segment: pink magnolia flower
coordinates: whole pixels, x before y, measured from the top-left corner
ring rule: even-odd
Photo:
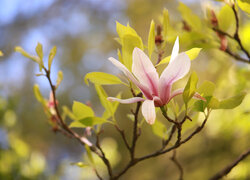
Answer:
[[[171,99],[176,96],[183,93],[184,89],[179,89],[171,92],[171,90],[173,83],[182,78],[189,72],[190,68],[191,62],[189,58],[186,53],[179,53],[179,41],[177,36],[172,52],[170,61],[167,67],[165,68],[160,77],[151,61],[148,57],[142,50],[138,48],[134,48],[132,57],[133,61],[132,68],[132,73],[121,63],[117,60],[112,57],[108,59],[127,76],[141,91],[146,99],[139,97],[135,97],[128,99],[120,99],[112,97],[108,97],[108,101],[118,101],[121,103],[128,104],[143,101],[142,106],[142,113],[145,119],[149,124],[153,124],[155,120],[156,116],[155,111],[155,107],[160,107],[168,104]],[[204,100],[200,95],[197,94],[193,95],[197,98]]]

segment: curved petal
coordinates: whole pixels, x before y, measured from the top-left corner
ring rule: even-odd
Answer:
[[[156,116],[154,102],[153,100],[145,100],[142,105],[142,113],[147,123],[151,124],[150,125],[154,124]]]
[[[119,61],[112,57],[108,58],[109,60],[110,61],[119,69],[135,84],[142,92],[146,98],[151,99],[153,98],[150,92],[149,88],[148,88],[136,80],[132,73],[121,63]]]
[[[177,36],[176,40],[173,47],[170,59],[170,62],[168,63],[172,63],[173,61],[177,56],[179,52],[179,37]]]
[[[113,97],[109,97],[106,99],[112,102],[117,101],[123,104],[129,104],[138,102],[146,100],[140,97],[136,97],[127,99],[121,99]]]
[[[136,76],[140,83],[141,83],[150,89],[152,94],[154,95],[158,95],[158,86],[159,76],[154,66],[151,61],[145,53],[140,49],[136,47],[133,51],[133,56],[132,73]]]
[[[173,83],[178,80],[182,78],[189,72],[191,63],[189,58],[187,54],[183,53],[179,53],[176,58],[170,63],[169,64],[162,73],[160,77],[159,83],[159,87],[160,97],[162,100],[162,101],[166,103],[169,100],[170,96],[170,90]]]
[[[169,101],[174,97],[183,93],[184,91],[184,89],[182,88],[180,89],[178,89],[173,92],[170,97]],[[200,95],[200,94],[196,92],[193,97],[193,98],[201,100],[206,101],[206,99]]]

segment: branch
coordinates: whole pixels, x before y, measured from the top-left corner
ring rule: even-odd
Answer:
[[[67,134],[67,136],[70,136],[77,140],[83,145],[85,145],[85,144],[89,146],[91,151],[98,155],[102,160],[106,166],[110,177],[112,177],[112,169],[108,159],[106,158],[104,153],[101,149],[100,147],[97,147],[89,141],[86,137],[82,136],[70,129],[67,125],[63,120],[58,107],[56,97],[56,89],[52,82],[50,75],[50,71],[45,68],[44,69],[46,73],[46,76],[49,82],[51,89],[53,97],[54,109],[55,107],[56,114],[58,118],[57,118],[59,122],[58,123],[59,125],[64,131],[61,130],[60,132],[64,132],[63,135]],[[100,152],[98,150],[99,148]]]
[[[182,167],[180,163],[178,161],[176,157],[176,150],[174,150],[173,153],[172,157],[170,158],[177,167],[180,172],[180,175],[179,180],[183,180],[183,176],[184,172]]]
[[[242,153],[237,159],[223,169],[217,173],[212,177],[211,176],[210,180],[217,180],[223,177],[229,173],[236,165],[237,167],[237,164],[243,160],[249,155],[250,155],[250,147],[246,152]]]

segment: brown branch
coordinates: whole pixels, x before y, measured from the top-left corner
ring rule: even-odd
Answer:
[[[85,137],[80,135],[69,128],[67,124],[63,121],[61,114],[60,114],[58,106],[56,102],[57,102],[56,97],[56,89],[52,82],[50,75],[50,71],[45,68],[44,69],[46,73],[46,76],[49,82],[53,96],[53,100],[54,106],[58,120],[59,120],[58,125],[67,132],[68,136],[70,135],[75,139],[81,143],[82,145],[86,145],[85,144],[89,146],[91,151],[98,155],[102,160],[106,166],[110,177],[112,177],[112,169],[110,165],[109,161],[105,156],[104,152],[102,151],[100,147],[97,147],[93,144]],[[97,150],[99,149],[101,152],[101,153]],[[59,131],[62,132],[64,131]],[[65,134],[64,132],[63,134]]]
[[[128,150],[130,151],[130,147],[128,143],[127,139],[125,135],[124,130],[122,130],[117,126],[119,125],[114,125],[117,130],[120,134]]]
[[[139,136],[138,131],[138,116],[141,105],[141,102],[137,102],[136,110],[134,114],[134,120],[133,135],[132,144],[130,150],[131,160],[135,159],[134,158],[136,143]]]
[[[97,169],[93,168],[95,169],[93,169],[95,173],[99,180],[103,180],[103,179],[98,172]]]
[[[236,54],[234,54],[228,47],[225,51],[226,53],[237,60],[245,63],[250,63],[250,54],[244,47],[239,36],[239,19],[238,14],[235,8],[235,3],[233,6],[232,4],[232,9],[234,13],[236,24],[236,28],[235,32],[233,36],[228,33],[223,31],[219,29],[214,27],[215,28],[212,28],[214,31],[222,35],[229,37],[231,39],[235,40],[238,44],[240,47],[241,51],[245,52],[243,53],[249,58],[247,59],[243,58]]]
[[[242,153],[237,159],[223,169],[217,173],[212,177],[211,176],[210,180],[216,180],[220,179],[225,176],[236,166],[237,166],[237,164],[243,160],[249,155],[250,155],[250,147],[246,152]]]
[[[172,161],[177,167],[180,173],[179,180],[183,180],[183,177],[184,171],[181,165],[177,159],[176,156],[177,152],[176,154],[176,150],[173,150],[173,154],[171,158],[170,158]]]

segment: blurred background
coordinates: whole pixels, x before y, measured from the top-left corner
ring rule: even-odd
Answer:
[[[36,65],[19,54],[14,52],[14,47],[18,45],[23,47],[26,51],[35,54],[35,48],[38,41],[43,45],[45,54],[49,55],[49,51],[55,44],[58,50],[52,67],[52,79],[56,80],[57,70],[62,70],[64,74],[64,79],[58,91],[58,97],[59,103],[71,107],[74,100],[80,101],[84,103],[91,101],[96,113],[101,115],[103,111],[93,86],[87,87],[83,80],[85,74],[94,71],[110,72],[114,74],[119,73],[106,59],[111,56],[117,57],[116,52],[120,45],[114,40],[116,36],[116,21],[125,24],[129,23],[142,38],[144,43],[146,43],[151,20],[154,19],[157,23],[164,7],[169,10],[171,24],[181,36],[184,30],[182,18],[178,9],[178,1],[171,0],[44,0],[0,0],[0,49],[5,54],[0,59],[0,179],[6,180],[19,179],[61,179],[65,180],[96,179],[90,168],[81,168],[70,164],[74,162],[82,161],[84,150],[77,142],[62,135],[53,132],[47,120],[42,107],[36,100],[33,94],[33,84],[38,83],[44,96],[48,98],[50,90],[49,85],[44,77],[35,77],[39,70]],[[249,147],[250,131],[250,96],[247,96],[240,107],[233,110],[221,110],[213,112],[204,131],[190,142],[181,147],[178,153],[178,157],[184,168],[185,179],[206,179],[214,173],[236,158],[239,154]],[[237,62],[220,51],[210,47],[204,49],[196,60],[192,63],[192,68],[198,73],[200,81],[209,80],[216,84],[216,93],[220,98],[229,97],[243,90],[248,92],[250,69],[249,65]],[[154,180],[177,179],[178,171],[169,159],[171,155],[165,155],[158,158],[154,158],[137,165],[126,174],[122,179]],[[102,141],[108,154],[112,156],[112,161],[117,170],[124,165],[128,154],[117,133],[113,128],[107,125]],[[159,146],[161,142],[152,132],[151,128],[146,123],[141,138],[138,142],[138,154],[150,153]],[[250,178],[250,159],[248,158],[235,168],[226,179],[245,179]],[[205,15],[201,1],[197,0],[180,0],[195,12],[203,20]],[[123,117],[132,108],[126,105],[120,105],[116,117]],[[106,87],[110,96],[112,96],[125,88],[118,86]],[[120,118],[121,127],[125,129],[131,127],[132,123],[128,118]],[[241,24],[249,30],[249,17],[241,13]],[[193,42],[185,43],[184,37],[181,44],[182,51],[197,45]],[[214,1],[215,10],[220,8],[221,3]],[[193,127],[198,124],[187,122]],[[170,42],[168,53],[173,46]]]

